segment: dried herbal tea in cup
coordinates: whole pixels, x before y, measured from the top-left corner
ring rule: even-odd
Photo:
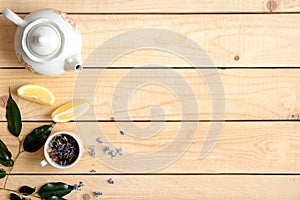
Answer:
[[[77,142],[72,136],[65,134],[59,134],[52,138],[52,139],[49,144],[48,149],[47,151],[51,160],[61,166],[66,166],[70,165],[76,161],[79,155],[79,146]]]

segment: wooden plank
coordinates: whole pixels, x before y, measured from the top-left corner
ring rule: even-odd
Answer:
[[[299,189],[300,183],[300,177],[295,175],[291,176],[242,176],[238,175],[228,176],[224,175],[214,176],[198,176],[194,175],[172,176],[165,175],[161,176],[141,175],[137,176],[129,175],[124,176],[116,175],[107,176],[103,175],[87,176],[82,175],[74,176],[68,176],[64,175],[58,176],[46,176],[14,176],[9,179],[8,188],[15,189],[25,184],[32,186],[41,185],[49,181],[59,181],[66,182],[72,185],[82,180],[85,184],[81,191],[73,191],[67,196],[67,199],[82,199],[83,194],[89,194],[91,199],[95,199],[92,194],[93,191],[101,191],[103,194],[100,199],[160,199],[158,200],[167,199],[223,199],[232,200],[245,199],[258,200],[262,199],[269,200],[298,200],[300,195]],[[110,178],[115,179],[115,184],[111,185],[106,182]],[[0,196],[4,197],[7,193],[2,191]]]
[[[76,74],[71,72],[57,77],[44,77],[32,74],[23,69],[0,69],[0,96],[8,94],[8,87],[11,87],[16,100],[20,108],[24,120],[51,120],[50,115],[53,110],[63,104],[70,101],[74,98],[87,98],[91,100],[92,107],[82,120],[126,120],[199,120],[224,119],[224,114],[226,120],[276,120],[299,119],[300,107],[299,101],[300,95],[299,89],[300,70],[294,69],[250,70],[237,69],[223,70],[207,70],[205,76],[199,75],[197,71],[192,69],[144,69],[140,70],[122,69],[109,69],[104,71],[99,69],[88,69],[79,76],[83,79],[77,79]],[[47,87],[55,94],[57,101],[55,107],[49,107],[30,102],[17,97],[16,90],[20,86],[29,83],[34,83]],[[213,98],[218,105],[222,105],[224,98],[226,99],[225,109],[216,109],[212,112]],[[0,119],[5,121],[5,109],[0,108]],[[226,96],[222,99],[222,92],[215,89],[223,85]],[[213,82],[219,75],[223,83],[214,82],[209,85],[207,81]],[[161,107],[164,111],[156,108]],[[188,93],[189,86],[191,90]]]
[[[276,0],[272,1],[264,0],[246,0],[242,1],[236,0],[229,0],[225,3],[215,0],[211,1],[207,0],[170,0],[160,1],[156,0],[150,1],[128,0],[115,0],[111,1],[103,0],[94,0],[90,1],[78,0],[77,1],[71,0],[67,0],[63,2],[57,0],[51,1],[42,0],[37,2],[33,0],[26,1],[26,2],[18,0],[11,1],[5,0],[0,0],[0,6],[10,8],[18,12],[31,12],[37,9],[52,7],[71,13],[73,12],[77,13],[81,12],[86,13],[144,13],[203,13],[218,12],[218,13],[235,12],[299,12],[300,5],[298,1],[288,0]]]
[[[300,47],[298,42],[300,33],[300,15],[296,14],[292,15],[285,14],[275,15],[257,15],[252,15],[71,15],[78,23],[83,35],[83,49],[82,54],[85,59],[98,47],[105,41],[112,38],[117,38],[121,33],[146,28],[160,29],[173,31],[193,40],[205,51],[206,51],[215,65],[221,67],[290,67],[299,66],[300,62],[300,58],[298,54]],[[157,64],[169,66],[190,66],[185,57],[181,58],[174,53],[165,52],[161,50],[171,44],[180,49],[182,44],[176,40],[170,44],[163,40],[173,38],[171,37],[165,38],[158,36],[151,45],[154,49],[147,48],[131,52],[121,56],[117,56],[111,66],[140,66],[152,64]],[[1,30],[0,31],[0,67],[21,67],[14,54],[13,37],[16,27],[10,22],[2,17],[0,17]],[[118,37],[120,41],[102,48],[104,57],[116,56],[114,52],[120,49],[119,45],[124,44],[124,40]],[[152,34],[142,32],[141,37],[146,41]],[[191,50],[186,51],[189,57],[196,53],[193,48],[185,47]],[[102,66],[103,63],[96,62],[97,66]],[[162,44],[162,48],[156,48],[154,47]],[[134,36],[133,41],[140,37]],[[186,41],[184,38],[178,41]],[[127,48],[131,47],[129,42]],[[144,44],[142,39],[140,44]]]
[[[145,172],[168,173],[255,173],[299,173],[300,161],[299,156],[300,152],[299,148],[300,136],[298,133],[299,127],[299,123],[293,122],[230,122],[224,123],[223,129],[215,146],[210,152],[206,150],[208,154],[204,159],[200,158],[200,152],[205,141],[209,140],[213,141],[215,132],[208,133],[209,127],[215,127],[221,123],[213,123],[169,122],[161,124],[157,122],[151,124],[152,129],[161,127],[155,131],[139,131],[141,127],[149,126],[149,123],[111,122],[102,123],[84,122],[57,124],[53,132],[60,131],[69,131],[79,134],[85,146],[85,151],[83,156],[79,163],[70,169],[64,170],[56,169],[50,166],[42,168],[39,164],[43,157],[42,149],[34,153],[25,153],[21,154],[14,166],[13,173],[24,173],[37,174],[41,173],[52,174],[70,173],[74,174],[79,173],[90,173],[90,170],[96,170],[96,173],[119,173],[127,172],[134,173]],[[4,123],[0,123],[0,130],[1,140],[5,142],[13,155],[17,155],[18,145],[17,139],[9,134]],[[102,151],[106,145],[112,148],[122,148],[124,153],[120,156],[112,157]],[[22,137],[30,132],[35,128],[48,123],[23,123]],[[96,146],[96,157],[91,157],[89,148],[92,144]],[[172,144],[177,148],[167,151],[165,148]],[[96,140],[99,136],[104,142],[99,145]],[[127,133],[123,137],[119,132],[121,128]],[[159,151],[160,154],[153,157],[151,153]],[[194,132],[193,126],[198,125],[198,129]],[[185,138],[181,138],[184,134]]]

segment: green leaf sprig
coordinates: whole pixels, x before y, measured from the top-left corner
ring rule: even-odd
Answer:
[[[56,123],[55,122],[50,125],[44,125],[36,128],[24,138],[24,141],[19,138],[22,128],[22,121],[20,112],[19,108],[17,104],[12,97],[10,87],[9,90],[9,97],[7,103],[6,110],[7,128],[11,134],[19,139],[19,151],[14,160],[12,159],[12,155],[11,153],[3,141],[0,138],[0,164],[6,167],[10,167],[10,169],[7,173],[4,169],[0,168],[0,179],[6,177],[3,188],[0,189],[9,191],[11,192],[9,196],[10,200],[30,200],[29,196],[46,200],[66,200],[62,197],[68,194],[73,190],[83,185],[81,182],[81,184],[72,186],[65,183],[59,182],[52,182],[44,184],[37,192],[35,188],[25,185],[17,190],[6,189],[6,185],[8,177],[10,173],[13,168],[14,163],[20,154],[25,151],[28,152],[35,152],[39,150],[45,143]]]

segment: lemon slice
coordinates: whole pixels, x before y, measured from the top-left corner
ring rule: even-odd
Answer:
[[[24,85],[19,88],[18,88],[17,92],[18,96],[27,100],[41,104],[45,105],[49,105],[53,106],[55,102],[55,97],[52,92],[48,89],[44,87],[38,85],[28,84],[29,85]]]
[[[80,100],[76,100],[63,105],[52,112],[51,116],[54,122],[67,122],[75,119],[84,114],[89,110],[90,104],[88,100],[84,99],[78,99]]]

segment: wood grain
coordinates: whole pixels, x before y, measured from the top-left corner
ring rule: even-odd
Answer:
[[[169,50],[170,46],[176,49],[182,49],[182,45],[186,44],[186,37],[196,42],[208,54],[215,66],[224,67],[299,67],[300,59],[298,54],[300,47],[298,42],[300,35],[300,15],[295,14],[291,15],[287,14],[273,15],[230,15],[225,15],[113,15],[71,15],[77,22],[81,30],[83,37],[83,49],[82,54],[84,59],[88,61],[84,66],[99,67],[106,67],[101,61],[95,61],[95,56],[87,58],[94,50],[98,48],[103,50],[101,56],[108,57],[116,57],[111,64],[112,67],[135,66],[140,66],[152,64],[158,64],[172,67],[177,66],[190,67],[191,65],[187,60],[186,56],[181,57],[174,53],[174,51],[168,52],[162,50]],[[163,37],[159,34],[151,45],[152,49],[147,48],[138,50],[120,56],[114,52],[121,49],[120,45],[128,45],[127,48],[132,48],[130,41],[134,41],[138,38],[142,38],[140,44],[143,45],[152,34],[142,32],[140,37],[135,36],[124,43],[124,39],[120,39],[120,34],[130,31],[143,29],[150,28],[167,30],[181,34],[184,38],[171,40],[173,36],[169,33],[167,38]],[[16,27],[10,22],[2,17],[0,17],[1,30],[0,31],[0,67],[20,67],[14,52],[13,37]],[[185,46],[187,55],[192,56],[196,56],[194,47]],[[112,38],[118,41],[104,47],[100,45]],[[165,48],[156,48],[161,45]]]
[[[241,69],[219,70],[207,70],[200,74],[195,70],[191,69],[110,69],[106,70],[96,69],[87,69],[77,77],[75,73],[70,72],[58,77],[45,77],[33,74],[23,69],[0,69],[0,96],[8,94],[8,87],[11,87],[15,98],[21,110],[23,120],[51,120],[50,115],[53,110],[63,104],[77,98],[91,99],[91,110],[80,120],[199,120],[224,119],[224,113],[226,120],[276,120],[299,119],[300,109],[299,99],[300,91],[299,85],[300,71],[296,69],[248,70]],[[21,85],[32,83],[44,86],[50,89],[56,97],[57,101],[55,107],[49,107],[30,102],[16,96],[16,89]],[[222,90],[215,90],[222,86],[224,87],[225,109],[216,109],[212,111],[212,97],[218,105],[223,105]],[[5,121],[5,109],[0,108],[0,119]],[[223,82],[220,83],[214,82],[219,76]]]
[[[67,170],[59,170],[50,166],[40,167],[39,162],[44,159],[42,149],[34,153],[22,153],[17,161],[7,184],[9,189],[18,189],[21,185],[40,186],[47,182],[65,182],[72,185],[82,181],[86,184],[81,191],[73,191],[66,199],[83,199],[84,194],[91,194],[91,200],[96,199],[92,194],[93,190],[104,192],[100,199],[234,199],[299,200],[300,137],[298,131],[300,115],[299,90],[300,70],[287,68],[300,67],[299,46],[300,28],[300,0],[229,0],[225,2],[214,0],[166,0],[162,1],[120,0],[76,0],[54,1],[40,0],[16,1],[0,0],[1,9],[8,7],[25,17],[28,13],[40,8],[53,7],[69,13],[79,25],[83,38],[82,55],[85,61],[84,66],[89,68],[79,76],[71,72],[55,77],[43,77],[29,73],[17,60],[14,49],[14,35],[16,26],[0,15],[0,96],[4,106],[9,85],[12,89],[14,97],[21,109],[23,120],[22,138],[36,127],[50,123],[50,113],[57,107],[75,98],[90,98],[92,109],[78,122],[58,123],[53,131],[71,131],[80,136],[84,144],[84,154],[77,165]],[[54,107],[42,106],[16,97],[16,88],[27,83],[34,83],[50,88],[58,99]],[[212,65],[199,75],[188,58],[201,55],[188,45],[189,38],[205,51],[216,67],[226,68],[217,70]],[[7,132],[4,107],[0,105],[0,139],[4,141],[15,157],[18,149],[18,140]],[[113,158],[102,151],[105,146],[112,148],[122,148],[124,153]],[[212,110],[212,98],[216,100],[215,105],[223,104],[221,86],[224,87],[226,103],[225,112],[221,109]],[[181,34],[182,38],[177,38],[169,31],[166,37],[147,32],[145,28],[151,28],[157,32],[161,30],[172,31],[176,34]],[[215,143],[214,149],[205,148],[204,152],[209,154],[200,159],[200,151],[207,142]],[[89,145],[96,145],[96,158],[90,155]],[[128,39],[120,37],[142,30],[140,34]],[[131,70],[122,67],[150,67],[154,69]],[[8,193],[0,189],[0,199],[8,199]],[[179,67],[184,69],[161,69],[156,66]],[[223,120],[223,114],[228,122],[210,122],[211,119]],[[131,49],[121,55],[115,52],[123,49]],[[133,49],[135,42],[146,48]],[[112,186],[106,182],[111,177],[116,183]],[[176,50],[183,50],[186,55],[176,54]],[[104,58],[111,62],[107,65],[100,58]],[[96,138],[101,138],[104,144],[97,143]],[[150,38],[154,38],[151,45],[146,45]],[[217,128],[223,125],[220,136]],[[115,69],[99,69],[108,66]],[[121,135],[120,130],[124,130],[127,134]],[[113,120],[127,120],[119,123]],[[219,76],[223,83],[216,81]],[[284,69],[272,69],[279,66]],[[203,65],[207,63],[201,59]]]
[[[57,0],[51,1],[44,0],[38,1],[30,0],[25,2],[18,0],[13,1],[5,0],[0,0],[0,6],[10,8],[17,12],[31,12],[37,9],[52,7],[68,12],[83,13],[132,13],[130,12],[139,13],[206,13],[215,12],[219,13],[234,12],[240,13],[241,12],[299,12],[300,3],[298,1],[288,0],[278,0],[274,1],[262,0],[245,0],[241,1],[237,0],[227,0],[225,3],[217,0],[168,0],[161,1],[155,0],[151,1],[129,0],[94,0],[90,1],[78,0],[67,0],[62,2]]]
[[[270,122],[228,122],[223,124],[223,128],[214,148],[210,151],[206,150],[208,154],[204,159],[200,158],[200,152],[206,140],[215,140],[214,132],[209,132],[210,127],[215,127],[221,123],[213,123],[169,122],[161,124],[157,122],[151,124],[152,130],[156,129],[156,131],[139,131],[139,129],[149,126],[149,123],[113,122],[100,123],[86,122],[78,122],[76,123],[57,124],[53,132],[60,131],[69,131],[79,134],[85,146],[85,151],[83,156],[79,163],[70,169],[64,170],[56,169],[50,166],[40,167],[39,163],[43,158],[43,154],[42,149],[35,153],[25,153],[21,154],[15,165],[13,173],[32,174],[37,174],[41,173],[50,174],[59,174],[68,173],[72,174],[85,173],[92,175],[89,171],[95,169],[97,174],[106,173],[136,173],[145,172],[166,173],[176,173],[180,174],[193,173],[299,173],[300,161],[299,157],[300,153],[299,147],[300,137],[298,133],[299,127],[299,123],[293,122],[278,122],[274,123]],[[6,143],[13,155],[17,155],[18,145],[17,139],[8,133],[5,123],[0,123],[0,129],[1,140]],[[20,137],[23,137],[37,127],[49,123],[23,123],[24,128]],[[105,146],[112,148],[122,148],[124,153],[122,156],[111,157],[110,155],[103,152]],[[89,148],[92,144],[96,146],[96,157],[91,157]],[[165,149],[171,144],[177,147],[170,150]],[[159,152],[162,153],[152,158],[152,152]],[[124,130],[127,134],[122,137],[119,130]],[[101,138],[104,144],[98,144],[96,139]],[[195,132],[193,126],[198,126]]]
[[[91,195],[91,200],[98,199],[136,199],[140,200],[153,199],[206,199],[216,199],[237,200],[241,199],[270,200],[298,200],[300,195],[299,189],[300,183],[300,177],[295,175],[293,176],[243,176],[235,175],[231,176],[221,175],[216,176],[212,175],[200,176],[190,175],[180,176],[182,175],[172,176],[165,175],[157,176],[141,176],[143,175],[135,176],[131,175],[121,176],[117,175],[105,176],[101,175],[87,176],[82,175],[68,176],[63,175],[61,176],[29,176],[25,178],[22,176],[14,176],[9,179],[8,187],[12,189],[16,189],[26,183],[31,186],[44,184],[48,181],[59,181],[66,182],[72,185],[82,180],[85,184],[81,191],[74,191],[66,197],[69,199],[82,199],[82,195],[87,194]],[[92,191],[100,191],[104,194],[99,198],[93,197]],[[110,178],[115,179],[115,184],[111,185],[106,182]],[[1,196],[5,198],[6,192],[0,192]]]

